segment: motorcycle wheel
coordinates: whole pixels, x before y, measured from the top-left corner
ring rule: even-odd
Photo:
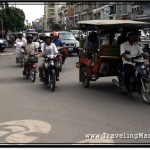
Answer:
[[[50,87],[52,92],[54,92],[55,88],[56,78],[56,74],[51,74],[53,75],[49,75],[51,76],[50,79]]]
[[[81,70],[81,78],[83,87],[88,88],[90,84],[90,82],[89,78],[87,74],[86,68],[84,67],[82,67]]]
[[[32,72],[30,77],[32,82],[35,82],[36,76],[36,71],[35,70],[33,71]]]
[[[141,94],[142,98],[145,103],[150,104],[150,83],[148,83],[148,87],[145,86],[145,91],[146,89],[145,93],[143,87],[141,89]],[[144,84],[145,84],[145,83],[144,82]]]
[[[29,79],[29,71],[26,71],[26,78]]]
[[[59,72],[63,71],[62,70],[62,61],[60,61],[58,62]]]
[[[20,65],[21,69],[23,66],[23,60],[21,60]]]

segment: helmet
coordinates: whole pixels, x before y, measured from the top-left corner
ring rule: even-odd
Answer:
[[[49,35],[46,35],[44,39],[46,40],[47,38],[51,39],[53,38]]]
[[[140,32],[132,31],[130,32],[128,32],[126,36],[127,37],[129,37],[131,35],[138,35],[139,33]]]
[[[18,35],[23,35],[23,33],[21,32],[19,32]]]
[[[31,34],[27,34],[26,38],[28,39],[29,38],[33,38],[33,35]]]
[[[54,32],[53,36],[59,36],[59,33],[58,32]]]
[[[94,31],[91,31],[90,34],[90,36],[96,36],[98,34]]]

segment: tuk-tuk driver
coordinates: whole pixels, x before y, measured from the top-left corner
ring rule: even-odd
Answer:
[[[138,41],[138,32],[129,32],[127,35],[127,42],[122,43],[120,47],[123,64],[124,78],[124,85],[123,90],[126,94],[129,90],[131,76],[135,74],[135,63],[133,61],[133,57],[140,56],[140,55],[144,57],[145,58],[150,60],[149,58],[150,58],[149,56],[145,55],[141,47],[139,46]],[[126,52],[127,50],[128,52],[128,53]]]
[[[97,34],[96,32],[92,31],[88,37],[85,43],[83,48],[87,51],[90,50],[94,52],[95,51],[97,51],[99,45],[98,41]]]

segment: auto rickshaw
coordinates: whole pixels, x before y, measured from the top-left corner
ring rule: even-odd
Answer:
[[[120,56],[120,45],[115,44],[109,45],[101,45],[102,41],[101,40],[101,33],[104,33],[105,30],[108,33],[112,33],[116,35],[120,34],[122,30],[127,31],[138,30],[148,26],[150,26],[150,23],[140,22],[141,21],[121,20],[90,20],[86,21],[82,21],[78,22],[79,28],[80,30],[85,31],[96,30],[97,32],[98,39],[99,43],[99,49],[93,50],[91,54],[93,59],[89,59],[88,54],[89,56],[88,52],[83,49],[83,40],[82,43],[82,47],[80,47],[79,52],[79,62],[76,63],[76,67],[79,68],[79,81],[82,82],[83,87],[88,88],[90,84],[90,81],[95,81],[101,77],[119,76],[118,75],[117,68],[122,64],[122,60]]]

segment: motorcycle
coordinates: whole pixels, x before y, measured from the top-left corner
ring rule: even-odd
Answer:
[[[143,59],[143,57],[142,56],[138,56],[136,57],[132,57],[133,59],[134,64],[135,62],[135,70],[136,70],[135,74],[131,77],[129,89],[131,93],[135,92],[136,93],[141,94],[142,98],[142,99],[145,103],[150,104],[150,66],[148,62],[147,64],[147,59]],[[120,69],[123,67],[119,68],[118,69],[118,81],[114,79],[112,80],[113,84],[119,88],[123,91],[124,87],[124,74],[123,69]]]
[[[52,92],[54,92],[56,83],[56,78],[57,68],[56,70],[57,64],[57,59],[58,55],[54,54],[56,55],[49,54],[51,55],[44,55],[43,58],[44,56],[44,60],[45,64],[44,62],[43,78],[43,82],[44,84],[49,86]]]
[[[30,53],[26,56],[25,60],[29,62],[28,63],[27,69],[25,75],[27,78],[28,80],[30,78],[32,82],[35,82],[37,70],[37,64],[35,63],[38,63],[38,56],[37,55],[39,54],[35,53]]]
[[[24,64],[24,49],[22,48],[23,44],[23,42],[17,42],[16,45],[16,63],[20,63],[20,67],[22,68]]]
[[[63,57],[62,52],[62,48],[61,47],[57,47],[57,48],[59,52],[59,54],[57,58],[57,66],[59,70],[60,73],[62,71]]]
[[[62,64],[66,63],[65,62],[65,60],[68,55],[68,49],[63,47],[57,47],[58,50],[62,56]]]

